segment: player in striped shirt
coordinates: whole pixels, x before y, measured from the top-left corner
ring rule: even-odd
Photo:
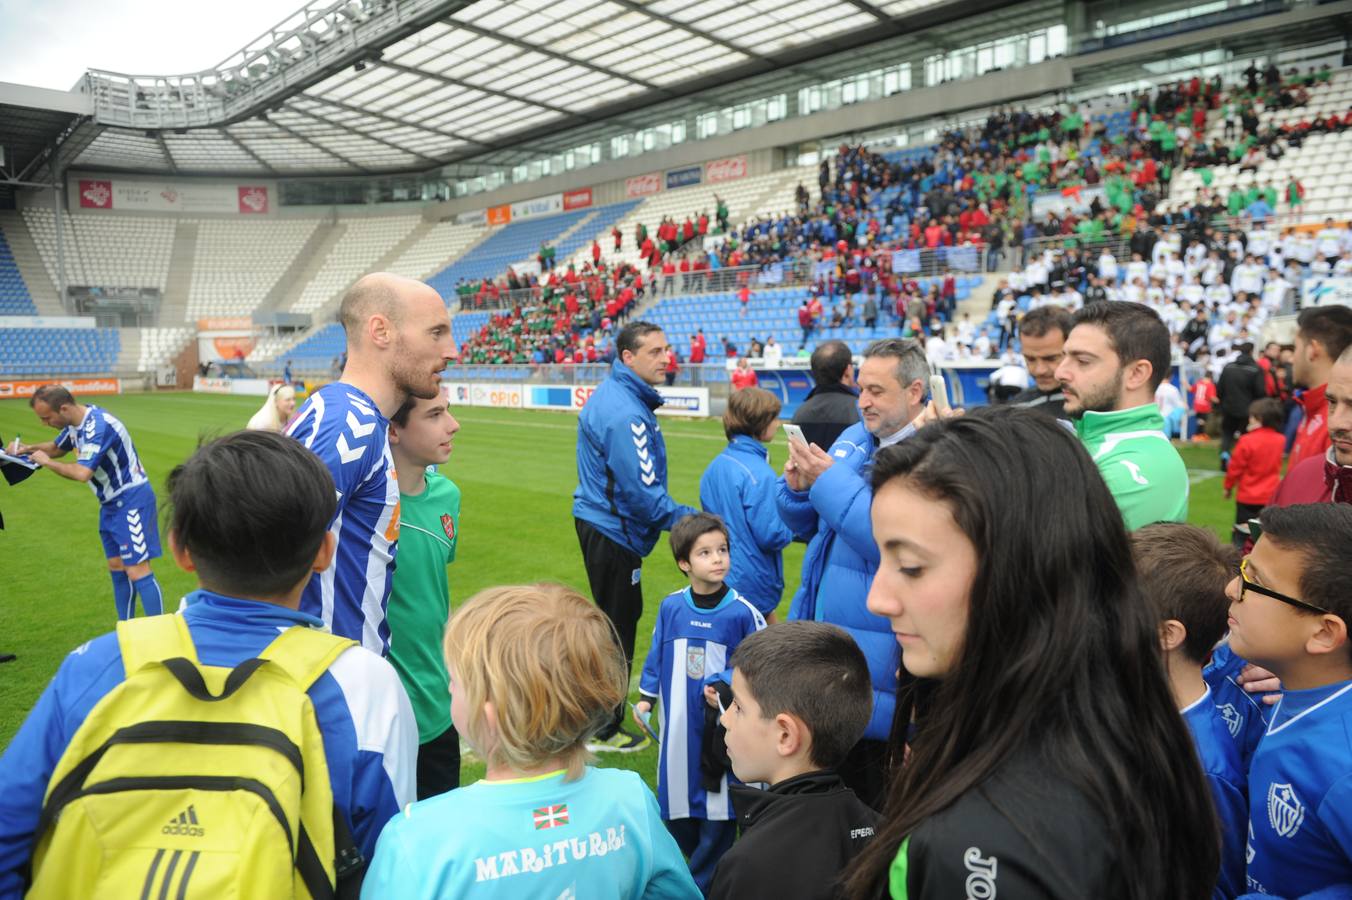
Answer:
[[[736,817],[729,799],[729,782],[738,783],[729,771],[721,726],[717,725],[718,705],[714,682],[731,680],[728,660],[743,638],[766,627],[765,619],[753,604],[724,582],[730,566],[727,528],[719,517],[704,512],[681,518],[671,530],[670,541],[678,565],[690,578],[690,586],[666,597],[661,604],[640,683],[641,700],[635,707],[636,715],[644,719],[660,697],[662,712],[658,774],[658,798],[663,820],[688,859],[692,876],[703,893],[708,891],[716,865],[735,840]]]
[[[330,529],[338,542],[333,565],[308,583],[301,601],[301,611],[318,616],[333,633],[359,641],[367,648],[383,656],[389,653],[389,632],[386,613],[399,532],[399,488],[388,442],[389,418],[410,396],[430,400],[441,393],[440,376],[453,351],[447,308],[436,291],[420,282],[384,273],[363,276],[344,296],[339,313],[347,338],[348,361],[341,378],[311,394],[286,432],[323,459],[334,480],[339,504]]]
[[[51,384],[38,388],[30,399],[30,405],[42,423],[61,430],[54,441],[16,447],[17,451],[64,478],[88,484],[101,505],[99,530],[112,580],[118,619],[130,619],[134,614],[137,595],[147,616],[162,613],[162,594],[149,562],[161,555],[156,512],[156,498],[129,433],[121,421],[100,407],[77,403],[70,391],[61,385]],[[75,449],[76,461],[67,463],[55,459]]]

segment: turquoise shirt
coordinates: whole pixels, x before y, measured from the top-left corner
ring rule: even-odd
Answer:
[[[1129,531],[1157,522],[1183,522],[1187,519],[1189,483],[1186,467],[1180,455],[1164,432],[1164,421],[1155,403],[1149,403],[1133,408],[1104,413],[1087,411],[1075,423],[1075,430],[1096,464],[1119,507]]]
[[[509,781],[481,781],[411,805],[384,827],[362,889],[362,898],[511,900],[572,897],[594,900],[700,900],[701,895],[676,844],[661,819],[654,796],[637,774],[626,770],[587,768],[577,781],[565,782],[563,772]]]

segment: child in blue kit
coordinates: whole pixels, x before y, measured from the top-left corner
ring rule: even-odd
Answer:
[[[1229,587],[1231,644],[1235,653],[1278,676],[1285,691],[1249,764],[1248,891],[1291,898],[1352,885],[1352,645],[1348,639],[1348,623],[1352,621],[1352,506],[1325,503],[1265,509],[1260,517],[1262,534]]]
[[[716,865],[735,839],[736,822],[728,791],[730,776],[722,732],[717,722],[719,700],[715,683],[729,680],[728,660],[743,638],[766,627],[765,619],[755,606],[723,582],[730,566],[727,529],[720,518],[704,512],[682,518],[671,530],[670,542],[678,567],[690,577],[690,586],[663,599],[640,682],[641,701],[634,707],[636,716],[643,724],[660,697],[662,710],[658,779],[658,798],[664,822],[687,857],[696,884],[707,895]]]
[[[1230,900],[1244,893],[1245,843],[1248,809],[1245,772],[1226,715],[1218,707],[1212,690],[1203,677],[1203,666],[1212,647],[1222,638],[1227,626],[1227,586],[1237,569],[1237,551],[1224,545],[1210,532],[1187,524],[1161,523],[1144,527],[1131,534],[1133,553],[1145,595],[1154,604],[1167,673],[1177,705],[1191,732],[1215,803],[1222,834],[1222,860],[1213,900]]]
[[[487,763],[484,780],[410,805],[383,829],[361,891],[364,898],[505,900],[576,897],[603,900],[699,900],[699,894],[674,839],[663,826],[655,799],[636,772],[588,767],[586,742],[611,720],[628,689],[627,667],[612,624],[594,604],[570,589],[555,584],[489,588],[469,600],[450,620],[444,644],[451,683],[450,705],[454,727]]]

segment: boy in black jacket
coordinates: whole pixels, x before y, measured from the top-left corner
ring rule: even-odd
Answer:
[[[872,712],[872,684],[864,655],[846,632],[836,626],[810,621],[790,621],[750,635],[737,648],[731,660],[733,701],[721,717],[733,771],[742,782],[770,784],[766,791],[745,785],[730,788],[742,837],[720,861],[708,895],[711,900],[754,897],[773,897],[829,900],[837,896],[837,877],[873,835],[878,815],[847,789],[834,769],[862,735]]]

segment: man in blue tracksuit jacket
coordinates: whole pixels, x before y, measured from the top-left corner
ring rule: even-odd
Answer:
[[[665,401],[653,386],[664,382],[667,342],[660,327],[637,320],[624,326],[615,340],[619,358],[613,363],[611,373],[586,402],[579,417],[577,448],[578,486],[573,496],[575,525],[594,601],[615,625],[630,669],[633,661],[637,625],[642,614],[641,559],[651,552],[663,530],[668,530],[678,520],[699,510],[677,503],[667,492],[666,448],[654,411]],[[617,709],[613,723],[601,732],[591,746],[593,750],[631,752],[646,746],[647,741],[620,728],[625,709]]]
[[[188,595],[182,613],[201,664],[232,668],[263,651],[287,627],[322,627],[321,620],[296,609],[311,569],[324,569],[333,556],[333,543],[325,534],[335,506],[333,482],[319,458],[282,435],[256,431],[235,433],[203,447],[170,478],[174,522],[170,542],[177,561],[221,580]],[[355,645],[342,652],[308,691],[322,737],[334,803],[368,862],[382,827],[414,798],[418,736],[411,706],[393,666],[375,654]],[[49,779],[71,740],[93,708],[126,678],[117,634],[105,634],[78,647],[66,658],[0,760],[0,900],[20,898]],[[289,589],[276,587],[300,566],[306,576]],[[84,896],[80,885],[71,885],[70,896]],[[245,599],[245,592],[268,599]]]
[[[872,533],[870,511],[872,495],[867,469],[878,447],[897,443],[915,432],[911,423],[924,409],[929,368],[923,349],[912,340],[883,339],[868,346],[856,380],[860,389],[858,403],[863,421],[845,430],[828,450],[790,441],[790,460],[778,484],[778,508],[785,523],[799,538],[810,539],[804,558],[800,588],[791,603],[789,618],[822,621],[840,626],[850,633],[866,656],[874,686],[874,710],[864,736],[840,768],[842,777],[861,799],[877,808],[884,791],[884,766],[895,704],[899,652],[889,621],[866,610],[867,594],[880,558]]]

